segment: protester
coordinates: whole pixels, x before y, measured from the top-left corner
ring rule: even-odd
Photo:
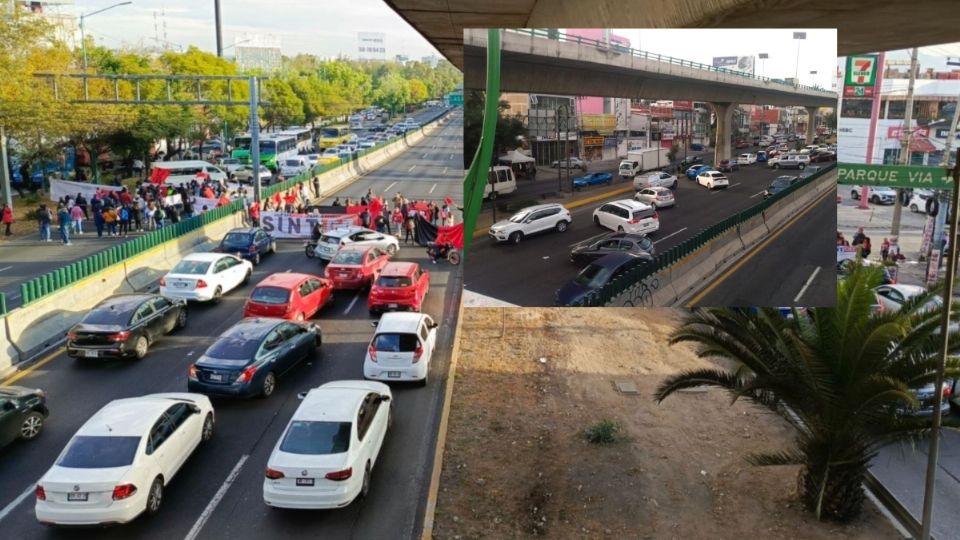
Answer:
[[[881,257],[884,262],[888,259],[891,244],[888,238],[883,238],[881,246]]]
[[[857,233],[853,236],[852,246],[857,246],[861,245],[866,237],[863,227],[860,227]]]
[[[130,213],[128,205],[124,203],[119,209],[117,213],[118,217],[119,229],[118,235],[126,237],[129,233]]]
[[[50,242],[51,240],[51,232],[52,214],[45,204],[41,204],[37,212],[41,241]]]
[[[109,236],[117,236],[117,221],[118,217],[114,208],[109,206],[104,209],[103,213],[103,217],[107,230]]]
[[[408,244],[408,240],[415,243],[416,214],[415,210],[411,208],[408,215],[406,222],[405,232],[404,239],[404,244]]]
[[[4,203],[2,211],[2,216],[0,219],[5,227],[5,236],[12,236],[11,227],[13,221],[13,212],[11,207]]]
[[[98,237],[102,239],[104,230],[106,224],[104,216],[102,211],[96,210],[94,212],[94,221],[97,232]]]
[[[71,245],[69,234],[69,232],[71,221],[70,213],[64,205],[59,206],[57,215],[60,234],[61,239],[64,245]]]
[[[154,220],[156,224],[157,229],[163,228],[164,224],[164,220],[166,217],[166,213],[163,205],[161,201],[157,207],[154,213]]]
[[[84,219],[89,219],[88,208],[88,203],[86,199],[83,194],[78,192],[75,202],[76,206],[78,206],[82,209]]]
[[[85,217],[84,213],[79,205],[74,205],[70,210],[70,214],[72,225],[73,232],[78,235],[83,235],[82,227],[82,223]]]
[[[861,254],[863,258],[867,258],[871,252],[871,242],[870,237],[864,236],[863,242],[860,244],[861,248]]]

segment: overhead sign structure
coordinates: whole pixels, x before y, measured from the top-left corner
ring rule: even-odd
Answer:
[[[838,184],[866,185],[910,188],[937,189],[953,190],[953,183],[948,173],[947,169],[939,167],[895,165],[877,165],[838,163]]]

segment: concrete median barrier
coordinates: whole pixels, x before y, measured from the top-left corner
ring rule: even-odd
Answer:
[[[8,337],[6,318],[0,318],[0,379],[3,379],[15,371],[14,365],[19,362],[20,354]]]
[[[753,246],[757,244],[760,240],[768,235],[770,231],[765,222],[763,214],[758,214],[740,225],[739,230],[740,237],[745,249],[749,249]]]
[[[724,263],[743,251],[745,247],[737,233],[736,227],[731,229],[722,234],[711,242],[711,253],[710,260],[716,264],[715,268],[721,267]]]

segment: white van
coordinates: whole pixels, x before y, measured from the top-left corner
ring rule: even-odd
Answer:
[[[624,160],[620,162],[619,169],[619,173],[621,177],[626,178],[634,178],[640,171],[640,165],[639,161],[633,160]]]
[[[163,183],[178,186],[187,184],[193,180],[202,172],[206,173],[212,181],[226,181],[229,177],[223,170],[207,162],[199,160],[186,160],[182,161],[169,161],[155,162],[150,165],[154,169],[163,169],[170,170],[170,173]]]
[[[489,169],[488,182],[485,187],[484,194],[484,198],[496,199],[499,196],[509,194],[517,190],[516,181],[512,169],[507,166],[494,166]]]
[[[304,156],[297,156],[284,159],[280,164],[281,174],[286,178],[291,178],[308,170],[310,167]]]

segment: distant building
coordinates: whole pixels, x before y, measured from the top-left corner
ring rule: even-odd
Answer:
[[[72,13],[75,0],[60,0],[36,1],[16,0],[16,5],[22,10],[33,14],[44,19],[56,29],[56,37],[72,46],[79,46],[80,37],[79,32],[78,17]]]
[[[421,58],[421,62],[429,65],[432,67],[436,67],[439,61],[439,57],[436,55],[429,55]]]
[[[399,63],[405,63],[410,61],[410,59],[408,55],[397,54],[396,56],[395,54],[395,61]]]
[[[235,39],[235,51],[237,64],[243,70],[261,70],[265,72],[271,72],[280,68],[282,56],[280,39],[270,35],[246,34],[238,34]]]
[[[358,58],[361,60],[386,60],[387,56],[385,42],[386,34],[382,33],[358,32]]]

